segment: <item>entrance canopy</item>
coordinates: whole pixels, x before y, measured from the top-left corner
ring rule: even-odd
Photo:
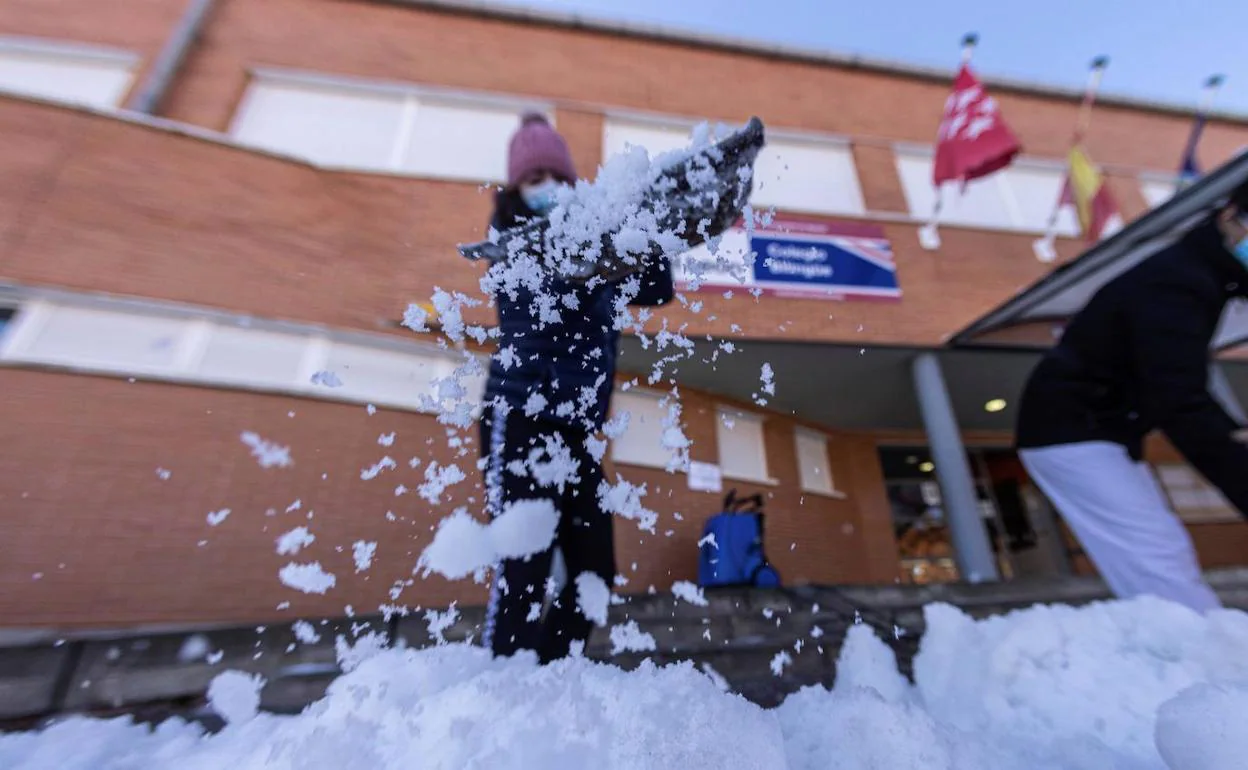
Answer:
[[[1074,260],[1064,265],[953,336],[949,344],[961,347],[987,347],[993,344],[987,338],[994,333],[1029,324],[1045,323],[1062,324],[1076,314],[1099,289],[1115,277],[1175,241],[1185,230],[1210,213],[1240,185],[1248,181],[1248,152],[1242,151],[1237,157],[1179,193],[1166,203],[1133,222],[1113,236],[1097,244]],[[1248,310],[1238,301],[1229,304],[1214,342],[1215,349],[1222,350],[1248,342]]]

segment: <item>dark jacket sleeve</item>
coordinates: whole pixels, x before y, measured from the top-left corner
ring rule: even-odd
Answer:
[[[1248,516],[1248,447],[1233,438],[1233,433],[1241,427],[1212,396],[1208,389],[1209,363],[1208,346],[1219,320],[1216,301],[1198,287],[1183,281],[1168,283],[1155,281],[1150,284],[1148,302],[1135,302],[1131,310],[1133,355],[1136,364],[1143,407],[1187,461],[1215,485],[1242,514]]]
[[[666,304],[674,298],[674,284],[670,260],[664,256],[648,264],[644,270],[639,273],[640,287],[636,297],[628,303],[633,306],[656,306]]]

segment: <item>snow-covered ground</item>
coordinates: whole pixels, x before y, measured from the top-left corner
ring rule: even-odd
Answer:
[[[341,652],[347,673],[333,683],[327,696],[294,718],[257,713],[259,680],[230,671],[215,680],[209,698],[228,725],[216,735],[176,719],[149,730],[122,719],[100,721],[74,717],[40,732],[0,736],[0,766],[9,770],[282,769],[477,768],[645,768],[925,770],[1233,770],[1248,763],[1248,614],[1226,610],[1204,617],[1152,598],[1080,608],[1038,607],[978,623],[950,606],[931,605],[913,686],[898,674],[891,652],[864,626],[855,626],[843,648],[836,687],[804,690],[770,711],[722,691],[711,677],[686,664],[627,672],[578,658],[542,669],[529,659],[494,661],[480,648],[448,644],[422,651],[377,649],[366,640]]]

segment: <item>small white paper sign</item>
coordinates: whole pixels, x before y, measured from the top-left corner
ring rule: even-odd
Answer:
[[[690,490],[719,493],[723,487],[721,470],[718,465],[691,461],[689,465],[688,476],[688,482]]]

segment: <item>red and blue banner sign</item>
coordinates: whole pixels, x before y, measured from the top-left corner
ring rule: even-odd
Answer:
[[[871,224],[778,217],[749,234],[740,224],[727,232],[713,255],[706,247],[700,247],[677,261],[676,280],[682,290],[718,291],[747,289],[759,293],[783,297],[835,299],[899,299],[901,294],[891,245],[880,226]]]

